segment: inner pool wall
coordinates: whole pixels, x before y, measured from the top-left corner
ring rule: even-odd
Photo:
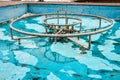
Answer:
[[[120,6],[99,6],[101,5],[97,6],[87,5],[71,4],[28,4],[28,12],[37,14],[46,13],[54,13],[58,10],[62,8],[66,10],[68,13],[72,13],[85,14],[94,14],[95,15],[107,17],[107,18],[120,19]]]
[[[85,14],[93,14],[95,15],[107,17],[107,18],[120,19],[120,6],[100,6],[100,5],[98,6],[88,5],[72,4],[35,4],[30,3],[26,4],[22,4],[14,5],[10,6],[0,7],[0,23],[6,21],[10,20],[14,18],[16,18],[23,15],[23,14],[28,13],[38,14],[49,13],[56,13],[57,10],[62,9],[66,10],[68,13],[72,13]]]
[[[18,4],[20,5],[16,5],[10,6],[0,7],[0,23],[3,22],[8,21],[14,18],[16,18],[23,15],[23,14],[27,13],[27,4]]]

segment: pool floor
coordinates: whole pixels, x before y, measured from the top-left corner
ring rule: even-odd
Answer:
[[[75,44],[72,42],[57,42],[56,44],[47,38],[37,38],[21,40],[21,45],[18,45],[17,41],[11,40],[10,34],[9,23],[5,24],[0,24],[0,66],[0,80],[119,80],[120,78],[120,21],[115,21],[114,19],[114,24],[113,28],[105,32],[93,36],[92,46],[91,50],[85,51],[88,53],[86,54],[80,54],[79,46]]]

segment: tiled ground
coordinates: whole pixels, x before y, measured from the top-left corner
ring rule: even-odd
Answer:
[[[120,21],[118,20],[119,21],[114,21],[114,25],[113,28],[108,31],[101,34],[95,35],[91,38],[93,39],[92,44],[92,49],[85,54],[84,55],[80,54],[79,46],[71,42],[64,43],[62,42],[54,43],[47,38],[38,38],[23,40],[21,41],[21,45],[18,45],[17,41],[11,40],[10,35],[9,23],[5,24],[0,24],[0,75],[0,80],[119,80],[120,78],[120,27]],[[21,29],[25,30],[26,29],[32,31],[39,32],[44,31],[42,27],[41,20],[40,22],[41,17],[36,17],[34,18],[25,20],[18,22],[16,26]],[[90,24],[91,25],[93,21],[88,21],[85,19],[83,19],[83,23],[84,21]],[[16,33],[15,36],[21,36],[20,34]],[[83,24],[84,26],[85,28],[85,24]],[[23,27],[26,26],[26,28]],[[39,25],[40,27],[37,26]]]

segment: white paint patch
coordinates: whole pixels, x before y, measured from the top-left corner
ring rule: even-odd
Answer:
[[[44,41],[39,41],[41,42],[36,43],[42,46],[46,45],[46,42]]]
[[[25,77],[26,73],[30,71],[30,69],[28,68],[15,66],[14,64],[10,63],[2,63],[0,60],[0,66],[1,64],[0,69],[0,80],[19,80],[20,79],[21,80]]]
[[[38,21],[38,23],[41,23],[39,24],[43,23],[43,22],[45,18],[44,16],[39,16],[41,17],[36,17],[32,19]]]
[[[62,70],[59,71],[62,72],[69,74],[71,77],[74,73],[75,74],[77,73],[71,70],[67,70],[66,72],[63,68]]]
[[[46,49],[47,48],[43,47],[39,49],[39,53],[37,54],[41,54],[40,53],[42,54],[45,53]]]
[[[99,39],[101,35],[102,34],[96,34],[91,36],[92,41],[95,41]]]
[[[7,56],[3,57],[4,62],[5,61],[8,61],[10,59],[8,58],[10,57]]]
[[[120,38],[120,30],[116,30],[115,35],[116,36],[110,36],[109,38],[113,39],[118,38]]]
[[[41,20],[41,17],[40,17],[31,18],[34,20],[39,21]]]
[[[28,53],[20,51],[14,51],[15,57],[19,62],[20,63],[25,64],[36,65],[38,61],[36,57],[31,55]]]
[[[81,39],[79,39],[75,37],[69,37],[67,38],[73,41],[78,44],[80,44],[86,47],[88,46],[88,42],[83,39],[79,38]]]
[[[29,24],[25,24],[26,28],[31,29],[32,29],[38,32],[43,33],[45,32],[45,28],[43,26],[36,24],[31,24],[33,23]]]
[[[60,72],[62,72],[66,73],[67,72],[63,69],[61,69]]]
[[[3,40],[7,40],[12,41],[11,37],[9,36],[7,36],[3,35],[5,36],[0,36],[0,39]]]
[[[62,80],[59,78],[51,72],[47,77],[48,80]]]
[[[82,26],[84,26],[86,28],[98,28],[99,26],[99,19],[95,18],[93,20],[93,17],[89,18],[91,17],[81,17],[82,21]],[[102,21],[101,26],[101,27],[105,27],[111,24],[107,21],[102,19],[101,23]]]
[[[3,28],[0,28],[0,31],[5,31],[7,29]]]
[[[9,50],[1,50],[1,51],[3,55],[4,56],[5,56],[9,54]]]
[[[93,78],[102,79],[102,76],[101,75],[93,74],[89,74],[88,77]]]
[[[38,48],[35,42],[31,40],[21,40],[21,42],[20,46],[22,46],[26,48]],[[17,45],[18,43],[19,42],[14,43]]]
[[[4,36],[4,35],[3,31],[6,29],[0,29],[0,36]]]
[[[116,61],[120,61],[120,55],[113,52],[111,52],[115,49],[113,43],[117,43],[114,41],[110,40],[106,40],[105,43],[104,47],[103,45],[99,45],[98,47],[100,51],[101,49],[101,52],[104,56],[110,60]]]
[[[120,38],[120,30],[117,30],[115,33],[116,37],[119,38]]]
[[[87,52],[88,53],[83,55],[79,53],[74,49],[66,43],[63,44],[58,42],[59,43],[53,44],[52,43],[51,50],[54,52],[56,52],[62,55],[67,57],[74,58],[80,62],[81,63],[87,65],[87,67],[93,70],[108,70],[112,71],[113,69],[120,70],[120,68],[113,64],[110,64],[108,61],[101,58],[92,56],[92,52],[91,51],[87,51]]]
[[[94,27],[98,26],[99,21],[97,20],[99,19],[95,19],[93,20],[92,18],[82,17],[82,26],[87,26],[84,28],[96,28]]]
[[[10,36],[6,36],[3,31],[7,30],[5,29],[0,29],[0,40],[11,40]]]

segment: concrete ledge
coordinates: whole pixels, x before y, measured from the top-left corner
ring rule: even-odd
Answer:
[[[0,7],[10,6],[14,5],[23,4],[25,2],[17,1],[0,1]]]
[[[81,2],[31,2],[33,1],[29,2],[15,1],[0,1],[0,7],[9,6],[20,4],[67,4],[80,5],[85,5],[98,6],[120,6],[120,3],[97,3],[83,2],[79,3]]]

